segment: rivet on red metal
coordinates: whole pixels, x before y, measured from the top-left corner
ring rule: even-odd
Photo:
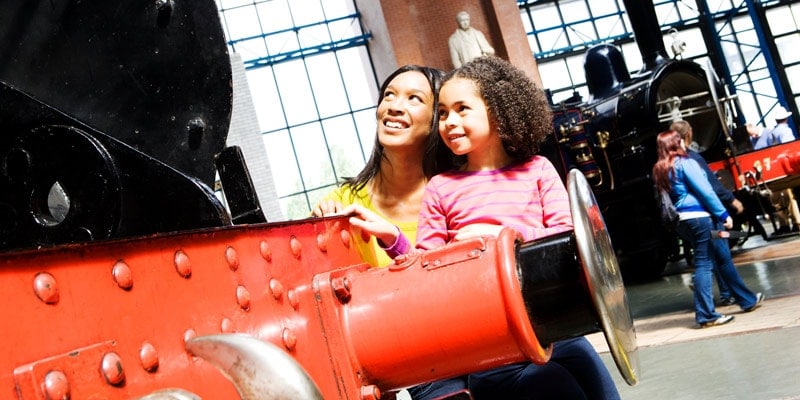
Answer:
[[[152,344],[148,342],[144,342],[141,347],[139,354],[142,365],[145,371],[149,372],[153,372],[157,370],[159,363],[158,354],[155,348]]]
[[[40,300],[47,304],[56,304],[59,300],[59,293],[58,286],[54,277],[50,273],[44,272],[39,272],[34,279],[34,292]]]
[[[236,292],[237,301],[240,307],[245,311],[249,310],[251,301],[251,296],[249,291],[244,286],[238,285]]]
[[[328,235],[323,233],[319,233],[321,234],[318,234],[316,239],[317,243],[317,247],[318,247],[320,251],[325,252],[327,251],[327,245]]]
[[[284,328],[282,334],[283,343],[288,350],[292,350],[296,346],[296,342],[297,340],[296,336],[290,329],[286,328]]]
[[[115,264],[112,269],[112,275],[114,280],[119,287],[125,290],[131,289],[133,284],[132,277],[132,272],[129,266],[123,261],[119,259]]]
[[[292,236],[290,240],[290,247],[291,251],[295,258],[299,259],[301,257],[302,247],[300,240],[293,236]]]
[[[125,379],[125,375],[120,356],[116,353],[111,352],[104,354],[101,365],[101,371],[107,383],[114,386],[121,385]]]
[[[238,254],[234,248],[230,246],[226,248],[225,254],[226,260],[229,266],[232,271],[236,271],[239,266],[239,261]]]
[[[271,278],[269,282],[269,287],[271,292],[273,296],[276,300],[280,299],[284,291],[284,288],[280,281],[274,278]]]
[[[261,255],[266,261],[271,262],[272,260],[272,253],[269,244],[265,241],[261,241],[260,244],[260,251]]]
[[[66,375],[62,371],[56,370],[52,370],[45,375],[43,385],[43,390],[45,393],[47,399],[58,400],[66,400],[70,399],[70,387]]]
[[[188,257],[181,249],[175,252],[174,262],[176,270],[182,277],[187,278],[191,276],[192,269],[190,261]]]

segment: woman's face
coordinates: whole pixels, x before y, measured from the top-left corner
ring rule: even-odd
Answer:
[[[377,107],[376,115],[378,124],[378,139],[385,148],[412,146],[423,147],[426,139],[430,132],[433,116],[434,95],[427,79],[422,73],[415,71],[408,71],[395,76],[387,86]]]

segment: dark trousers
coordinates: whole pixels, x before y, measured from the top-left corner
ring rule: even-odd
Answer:
[[[583,336],[554,343],[551,360],[544,365],[537,365],[530,362],[519,363],[454,378],[421,385],[408,389],[413,400],[430,400],[468,388],[476,400],[487,399],[517,399],[521,400],[536,399],[567,399],[608,400],[621,399],[609,372],[592,346]]]

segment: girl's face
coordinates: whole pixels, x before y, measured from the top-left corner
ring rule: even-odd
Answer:
[[[490,123],[487,107],[483,99],[479,96],[477,87],[473,81],[461,78],[454,78],[444,83],[440,90],[438,112],[440,137],[455,155],[462,155],[475,152],[482,153],[494,153],[499,145],[502,150],[502,145],[499,135],[495,132]]]
[[[381,144],[386,148],[402,146],[424,146],[425,141],[430,132],[433,115],[434,96],[428,80],[422,73],[415,71],[409,71],[400,74],[393,78],[387,86],[377,107],[376,115],[378,124],[378,137]]]

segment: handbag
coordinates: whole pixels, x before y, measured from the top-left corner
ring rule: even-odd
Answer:
[[[663,190],[659,190],[658,200],[661,220],[665,228],[670,231],[675,231],[677,227],[679,219],[679,214],[672,201],[669,195],[669,193]]]

